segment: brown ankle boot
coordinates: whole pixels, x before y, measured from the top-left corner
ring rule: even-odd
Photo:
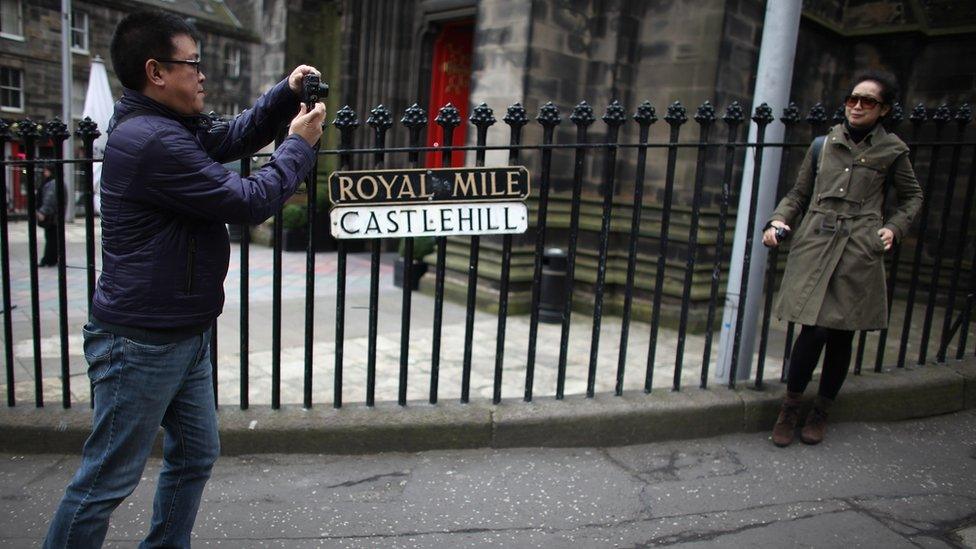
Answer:
[[[827,427],[828,410],[832,401],[828,399],[818,396],[816,400],[813,408],[807,418],[801,432],[801,438],[802,442],[812,445],[820,443],[824,439]]]
[[[772,434],[772,439],[775,445],[779,447],[785,447],[791,444],[794,439],[796,426],[798,422],[802,393],[796,393],[788,392],[783,400],[778,418],[774,426]]]

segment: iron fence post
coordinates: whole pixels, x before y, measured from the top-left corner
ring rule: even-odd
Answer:
[[[715,257],[711,277],[709,306],[705,326],[705,338],[701,373],[700,388],[707,388],[707,383],[713,337],[713,329],[716,313],[716,305],[721,274],[722,259],[724,252],[725,239],[728,217],[728,210],[732,192],[732,180],[736,148],[734,144],[737,138],[739,126],[745,119],[745,113],[742,107],[737,101],[733,101],[726,109],[723,119],[727,126],[727,140],[725,146],[725,163],[722,181],[722,189],[720,203],[719,223],[716,241]]]
[[[636,262],[642,212],[647,150],[650,126],[657,120],[655,109],[648,101],[644,101],[637,109],[633,118],[639,125],[638,152],[634,188],[634,195],[631,219],[630,239],[628,253],[628,263],[622,319],[615,390],[615,396],[622,396],[628,346],[629,332],[636,268]]]
[[[335,313],[335,351],[334,408],[340,408],[342,404],[342,385],[344,350],[344,333],[347,263],[347,251],[343,239],[338,239],[337,244],[337,287]],[[349,170],[352,165],[352,155],[348,151],[353,148],[353,133],[360,125],[358,115],[346,104],[336,114],[333,125],[340,133],[340,149],[339,164],[341,170]]]
[[[512,234],[505,234],[502,238],[502,263],[499,290],[499,309],[497,323],[492,403],[500,404],[504,357],[506,328],[510,282],[510,276],[512,249]],[[510,128],[510,145],[514,146],[509,151],[509,165],[517,165],[519,158],[519,150],[515,146],[521,145],[521,137],[523,128],[529,121],[525,108],[517,102],[508,107],[504,121]]]
[[[530,308],[530,325],[529,330],[524,401],[530,402],[533,397],[534,372],[539,316],[538,311],[541,288],[539,282],[541,277],[542,261],[546,236],[546,223],[550,182],[550,176],[552,157],[552,150],[546,146],[552,145],[555,128],[561,123],[561,118],[558,108],[551,102],[547,102],[541,109],[535,120],[543,127],[543,146],[541,164],[541,173],[537,214],[536,235],[532,289]]]
[[[739,305],[739,310],[736,316],[736,322],[729,376],[729,388],[734,388],[735,384],[739,358],[743,320],[742,310],[747,302],[748,290],[748,285],[753,242],[756,228],[750,226],[745,233],[746,237],[743,262],[743,275],[740,282]],[[752,119],[757,125],[756,157],[753,175],[752,189],[747,222],[752,223],[756,213],[760,178],[764,148],[764,138],[766,127],[774,120],[771,109],[767,104],[763,103],[755,109]]]
[[[12,407],[16,405],[14,363],[12,332],[12,304],[10,288],[11,277],[10,270],[8,223],[8,200],[6,188],[6,169],[0,169],[0,277],[2,277],[3,321],[6,385],[7,406]],[[4,120],[0,118],[0,151],[4,151],[7,143],[11,137],[9,124]]]
[[[954,146],[952,156],[942,214],[942,219],[935,257],[935,265],[940,266],[945,242],[947,238],[955,185],[962,148],[961,143]],[[953,313],[958,281],[958,273],[961,266],[962,246],[957,246],[954,268],[951,275],[949,292],[944,315],[939,348],[937,354],[937,362],[944,363],[950,336],[949,330]],[[957,125],[957,141],[961,142],[964,140],[966,128],[972,119],[972,111],[968,104],[963,104],[957,111],[954,119]],[[971,205],[971,196],[967,196],[968,202],[963,202],[963,215],[965,219],[961,227],[962,233],[958,241],[962,245],[967,230],[968,216]],[[935,281],[933,288],[937,287],[939,270],[935,270],[933,277]]]
[[[31,162],[27,162],[25,169],[25,175],[27,186],[29,270],[31,295],[31,319],[35,391],[35,407],[43,407],[44,403],[43,388],[43,373],[40,340],[40,329],[39,284],[37,268],[36,196],[35,165]],[[17,133],[23,144],[25,152],[25,159],[29,161],[34,160],[36,153],[35,148],[36,140],[39,135],[39,126],[27,117],[17,123]]]
[[[708,141],[710,129],[717,118],[714,107],[706,100],[697,110],[694,118],[699,127],[699,146],[697,151],[696,168],[692,202],[691,221],[689,231],[688,250],[685,265],[685,272],[679,321],[678,337],[675,355],[675,368],[674,372],[672,390],[676,391],[680,390],[689,310],[691,298],[691,292],[698,249],[698,239],[701,205],[704,183],[704,167],[707,151],[706,145]]]
[[[573,294],[575,286],[575,268],[577,255],[582,186],[587,149],[583,147],[576,147],[574,155],[574,169],[568,242],[565,293],[561,322],[560,351],[557,366],[557,375],[556,398],[561,400],[564,396],[565,380],[572,310]],[[574,109],[570,116],[570,120],[576,127],[576,144],[584,144],[588,142],[587,130],[596,120],[591,106],[585,101],[581,101]]]
[[[480,237],[474,234],[470,239],[467,295],[463,360],[462,365],[462,384],[460,401],[466,404],[469,400],[473,336],[476,306],[478,276],[480,243]],[[488,128],[496,122],[491,108],[485,103],[481,103],[473,109],[468,121],[475,126],[477,130],[476,142],[478,147],[485,147]],[[476,149],[476,156],[475,165],[483,168],[485,161],[485,149]]]
[[[65,220],[66,206],[66,200],[64,170],[67,166],[63,163],[64,157],[64,143],[70,135],[66,125],[56,117],[44,125],[44,134],[51,140],[55,153],[55,160],[61,162],[54,171],[55,177],[57,208],[55,208],[56,222],[58,289],[60,352],[62,397],[62,407],[66,409],[70,408],[70,360],[68,346],[68,310],[66,276]]]
[[[375,238],[370,240],[370,286],[368,320],[367,373],[367,379],[372,379],[375,387],[377,334],[378,318],[381,239]],[[393,118],[392,111],[384,105],[380,104],[371,110],[366,123],[373,128],[375,149],[384,149],[386,145],[386,133],[393,125]],[[374,167],[381,170],[385,164],[385,155],[381,150],[374,154]],[[403,384],[404,388],[401,392],[402,397],[399,402],[401,406],[406,404],[405,388],[406,384],[406,368],[400,372],[400,379]]]
[[[403,276],[400,351],[400,363],[401,380],[408,368],[410,326],[411,322],[413,266],[414,238],[408,236],[404,241],[404,271]],[[408,129],[410,147],[421,147],[421,131],[428,125],[428,118],[425,110],[415,103],[405,110],[401,123]],[[374,406],[375,384],[375,371],[373,377],[368,379],[366,401],[368,406]],[[412,168],[417,168],[419,164],[420,153],[412,150],[408,155],[408,160]],[[436,388],[437,382],[435,374],[432,369],[431,378],[431,387]],[[431,405],[436,401],[436,391],[431,394]]]
[[[660,312],[669,240],[668,234],[673,197],[675,171],[677,152],[677,144],[680,128],[687,120],[686,109],[679,101],[674,101],[668,108],[664,119],[669,124],[670,130],[664,197],[662,207],[658,257],[656,269],[655,287],[653,300],[650,332],[644,389],[645,393],[650,393],[652,389],[654,368],[660,319]]]
[[[607,142],[607,153],[604,170],[602,217],[598,256],[590,355],[587,380],[586,396],[591,399],[594,395],[603,306],[610,227],[612,216],[612,204],[615,193],[616,144],[618,139],[619,128],[626,122],[626,111],[615,99],[610,105],[602,118],[608,128]]]

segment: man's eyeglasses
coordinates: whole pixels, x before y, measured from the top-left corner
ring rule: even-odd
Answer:
[[[200,68],[201,60],[190,60],[168,59],[156,59],[160,62],[173,63],[184,64],[192,66],[196,71],[198,75],[200,72]]]
[[[872,110],[877,107],[880,103],[878,99],[868,96],[854,95],[850,95],[845,98],[845,103],[848,108],[855,108],[859,102],[863,108],[867,110]]]

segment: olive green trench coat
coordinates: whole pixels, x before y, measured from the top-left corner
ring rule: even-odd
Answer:
[[[811,146],[803,160],[796,183],[775,209],[770,219],[784,222],[792,228],[790,249],[777,307],[779,317],[795,323],[847,330],[873,330],[887,327],[888,311],[883,243],[877,231],[883,227],[890,229],[899,243],[908,231],[922,203],[923,192],[916,180],[908,155],[908,148],[896,135],[888,133],[879,123],[860,143],[854,143],[841,123],[831,129],[826,137],[815,182],[813,172],[814,160]],[[886,186],[893,186],[897,199],[896,209],[887,219],[883,218]]]

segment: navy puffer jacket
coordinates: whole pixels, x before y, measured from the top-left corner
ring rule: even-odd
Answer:
[[[225,224],[258,224],[272,215],[292,193],[314,164],[315,152],[299,135],[291,135],[277,148],[270,162],[247,178],[228,170],[221,164],[249,155],[271,142],[277,129],[297,114],[300,101],[283,80],[258,100],[254,107],[228,123],[215,123],[205,116],[184,117],[140,93],[127,89],[115,108],[104,155],[101,188],[102,270],[93,299],[92,316],[103,322],[146,329],[178,329],[212,322],[221,312],[224,299],[223,284],[228,266],[230,248]]]

